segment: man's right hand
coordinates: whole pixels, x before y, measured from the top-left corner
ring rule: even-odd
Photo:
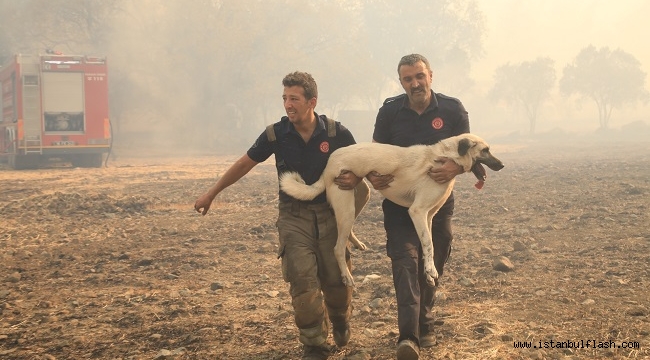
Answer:
[[[366,178],[371,184],[375,190],[382,190],[388,188],[390,183],[395,179],[392,174],[382,175],[374,171],[366,175]]]
[[[209,210],[214,198],[212,197],[207,193],[197,199],[194,205],[195,210],[203,215],[206,215]]]

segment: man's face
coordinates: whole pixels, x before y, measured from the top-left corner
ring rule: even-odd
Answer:
[[[399,78],[401,84],[409,98],[413,102],[421,102],[429,99],[430,95],[432,80],[432,72],[426,68],[426,66],[423,62],[419,61],[413,65],[402,65],[399,69]]]
[[[284,87],[283,96],[282,96],[286,113],[290,121],[295,124],[309,119],[314,110],[315,106],[316,98],[306,99],[304,95],[304,89],[300,86],[291,86],[289,87]]]

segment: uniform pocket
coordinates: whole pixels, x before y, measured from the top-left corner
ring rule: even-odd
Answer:
[[[285,219],[286,215],[281,209],[276,222],[276,226],[278,233],[278,240],[279,244],[277,254],[277,258],[281,260],[282,273],[284,281],[288,282],[287,262],[285,258],[286,248],[285,234],[283,232],[284,226],[282,225],[286,223]]]
[[[281,246],[278,252],[278,258],[281,259],[282,274],[284,282],[289,282],[289,277],[288,270],[287,261],[284,255],[285,255],[285,245]]]

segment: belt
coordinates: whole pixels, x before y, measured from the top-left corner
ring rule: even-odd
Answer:
[[[294,200],[291,201],[281,201],[279,206],[291,206],[292,210],[296,210],[302,208],[310,210],[319,211],[325,210],[331,208],[327,202],[315,203],[311,203],[306,201]]]

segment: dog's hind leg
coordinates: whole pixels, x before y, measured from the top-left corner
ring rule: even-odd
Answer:
[[[437,205],[432,209],[428,211],[427,218],[428,231],[431,241],[432,246],[431,255],[432,253],[431,259],[433,259],[432,264],[433,267],[438,275],[437,270],[435,267],[435,247],[433,244],[432,220],[435,215],[439,210],[441,207],[441,205]],[[431,285],[437,285],[438,283],[438,277],[433,281],[436,283],[428,283]]]
[[[435,286],[438,277],[438,273],[434,263],[434,247],[432,239],[431,226],[432,214],[436,213],[441,206],[437,206],[433,209],[430,209],[430,204],[428,205],[424,202],[416,198],[416,201],[409,207],[408,211],[420,240],[422,248],[422,255],[424,263],[424,271],[426,276],[426,280],[429,285]]]
[[[367,248],[367,246],[357,238],[353,231],[351,231],[349,236],[348,237],[348,241],[353,244],[354,247],[359,250],[366,250]]]
[[[355,220],[363,209],[369,200],[370,194],[369,186],[364,182],[366,181],[362,180],[361,181],[354,190],[355,200]],[[354,245],[356,249],[363,250],[367,249],[366,245],[357,238],[353,231],[351,231],[348,240]]]
[[[338,235],[337,241],[334,250],[334,254],[340,269],[343,283],[350,287],[354,286],[354,281],[346,263],[346,252],[348,239],[351,233],[355,218],[355,200],[353,191],[339,189],[336,184],[331,184],[327,189],[327,196],[335,215],[337,225]],[[361,243],[364,248],[366,247]]]

